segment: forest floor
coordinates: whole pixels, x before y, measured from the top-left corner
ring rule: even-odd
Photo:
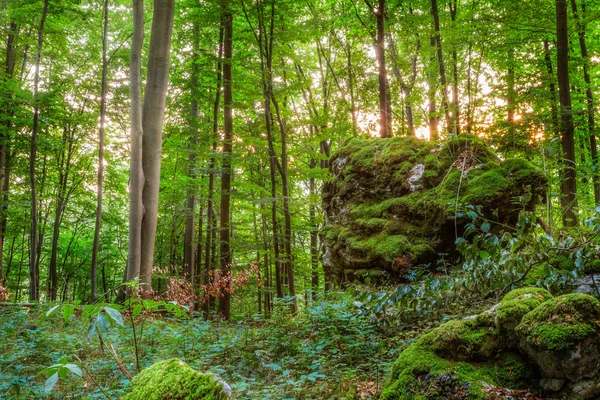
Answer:
[[[401,323],[390,323],[374,316],[359,315],[351,294],[331,293],[293,318],[284,306],[280,306],[267,321],[259,316],[233,323],[206,321],[201,318],[175,318],[154,315],[140,316],[136,322],[140,369],[164,359],[181,358],[198,370],[218,373],[232,388],[234,398],[255,399],[376,399],[382,388],[391,365],[401,351],[421,334],[452,316],[444,315]],[[103,332],[101,344],[97,333],[88,337],[88,322],[76,315],[66,322],[60,317],[41,320],[48,307],[41,306],[33,309],[16,310],[11,307],[0,308],[0,399],[116,399],[128,390],[129,380],[119,366],[119,362],[134,376],[136,372],[135,351],[131,326],[122,327],[115,325]],[[44,383],[48,376],[47,368],[63,359],[78,365],[84,370],[83,378],[74,375],[62,377],[50,393],[45,392]],[[465,315],[478,312],[483,304],[463,310]]]

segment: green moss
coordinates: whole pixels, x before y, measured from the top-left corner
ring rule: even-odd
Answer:
[[[512,290],[503,297],[502,302],[504,302],[521,298],[527,298],[531,296],[537,297],[545,301],[552,299],[553,297],[548,291],[542,288],[532,287],[523,287],[525,288],[520,288]]]
[[[565,350],[575,345],[588,337],[600,333],[600,302],[592,296],[581,294],[569,294],[551,299],[541,304],[532,311],[525,315],[516,329],[518,335],[525,338],[530,345],[549,350]]]
[[[504,176],[503,170],[499,168],[494,168],[487,171],[472,180],[468,185],[466,193],[467,202],[473,204],[486,203],[503,195],[509,185],[509,181]]]
[[[377,259],[381,259],[387,263],[392,263],[397,258],[403,254],[406,254],[410,249],[410,244],[404,235],[391,235],[382,234],[362,239],[352,237],[348,239],[349,245],[355,249],[365,252],[370,258]]]
[[[123,396],[121,400],[161,400],[165,399],[180,400],[211,400],[224,399],[227,397],[223,390],[222,385],[211,375],[201,373],[193,369],[179,359],[171,359],[159,362],[141,371],[131,382],[131,392]]]
[[[532,287],[526,287],[513,290],[506,295],[494,310],[497,326],[501,329],[512,332],[516,326],[520,323],[524,315],[525,315],[543,303],[554,297],[545,289]]]
[[[496,327],[479,324],[476,319],[463,319],[459,320],[453,320],[441,325],[429,333],[423,336],[419,339],[419,343],[434,351],[438,354],[442,356],[460,360],[466,360],[476,358],[484,359],[490,357],[497,349],[501,341]]]
[[[465,362],[455,362],[441,358],[432,351],[418,344],[411,346],[402,352],[397,361],[394,363],[391,376],[380,398],[383,400],[406,400],[419,398],[412,393],[408,393],[408,389],[418,380],[418,378],[427,374],[439,374],[456,373],[456,378],[460,381],[470,383],[468,399],[477,400],[487,399],[487,395],[482,391],[482,380],[478,373],[478,369],[474,366]],[[442,399],[445,397],[426,397],[423,393],[423,398],[432,399]]]

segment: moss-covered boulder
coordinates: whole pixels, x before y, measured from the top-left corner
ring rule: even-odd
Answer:
[[[495,306],[479,315],[445,323],[423,336],[403,352],[394,365],[382,396],[383,399],[488,399],[490,387],[513,389],[528,388],[544,392],[544,398],[577,400],[600,399],[600,302],[592,296],[581,294],[572,294],[554,297],[544,289],[534,288],[524,288],[511,291]]]
[[[217,400],[229,398],[231,390],[227,384],[214,376],[196,371],[179,359],[171,359],[169,360],[161,361],[141,371],[131,382],[131,391],[120,399],[125,400]]]
[[[481,141],[472,137],[463,136],[452,139],[443,145],[410,137],[383,139],[352,139],[331,157],[330,176],[323,186],[323,204],[327,225],[323,231],[325,249],[323,261],[328,278],[336,283],[386,277],[401,278],[414,266],[434,262],[437,253],[450,253],[454,247],[457,229],[461,235],[461,221],[455,221],[455,206],[459,203],[481,206],[486,218],[504,225],[514,225],[522,208],[533,209],[546,190],[546,179],[541,171],[524,159],[502,160]],[[521,196],[524,200],[520,205],[514,199]],[[530,191],[533,196],[523,196]]]
[[[591,379],[597,382],[600,377],[600,302],[594,297],[583,294],[570,294],[557,297],[542,304],[523,317],[520,324],[516,328],[516,332],[520,339],[520,346],[524,353],[540,367],[543,377],[554,381],[564,379],[567,386],[572,386],[573,383]],[[600,395],[600,381],[599,384],[594,395]]]
[[[516,351],[507,346],[498,328],[491,319],[471,317],[460,320],[453,320],[441,325],[422,337],[415,343],[403,351],[393,366],[392,372],[380,399],[452,399],[469,400],[490,398],[484,387],[498,387],[515,389],[530,388],[532,382],[537,382],[536,370]],[[447,382],[441,385],[438,381]]]

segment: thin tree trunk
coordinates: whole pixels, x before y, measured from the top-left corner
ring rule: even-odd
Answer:
[[[431,55],[430,60],[430,65],[428,69],[428,121],[430,137],[431,140],[439,140],[439,116],[437,115],[436,102],[436,96],[437,88],[434,70],[433,69],[433,65],[436,61],[435,54],[436,41],[434,36],[430,36]]]
[[[452,45],[453,76],[452,89],[452,112],[453,132],[459,136],[461,130],[460,123],[460,117],[459,90],[458,58],[456,45]],[[451,19],[454,25],[456,22],[458,11],[458,0],[451,0],[449,3]]]
[[[91,293],[90,302],[95,304],[97,297],[97,270],[100,232],[101,228],[103,191],[104,163],[104,139],[105,131],[106,109],[107,75],[108,16],[108,0],[104,0],[104,16],[103,39],[102,62],[101,96],[100,115],[100,124],[98,140],[99,140],[98,147],[99,151],[98,158],[97,197],[96,219],[92,252],[91,269]],[[106,286],[103,269],[103,274],[104,286]]]
[[[598,173],[598,166],[599,168],[595,122],[595,104],[591,81],[590,68],[590,62],[586,40],[586,28],[579,16],[576,0],[571,0],[572,12],[578,28],[578,35],[581,54],[583,61],[583,69],[584,79],[586,86],[586,93],[587,115],[588,131],[593,169],[593,174],[592,178],[593,182],[595,205],[600,204],[600,185]],[[582,5],[582,12],[585,12],[585,5]]]
[[[507,87],[507,120],[510,140],[515,140],[516,129],[515,128],[516,93],[515,88],[515,74],[514,65],[515,61],[514,54],[514,48],[511,47],[508,52],[508,66],[506,79]]]
[[[551,105],[551,111],[552,129],[556,138],[560,135],[559,129],[559,119],[557,107],[558,100],[557,97],[555,80],[550,52],[549,43],[548,39],[544,39],[543,43],[544,49],[544,56],[547,70],[549,77],[549,86]]]
[[[142,220],[144,215],[144,207],[142,199],[142,194],[144,186],[144,173],[142,165],[142,139],[143,135],[142,120],[142,92],[141,65],[144,36],[144,21],[143,0],[132,0],[133,6],[133,18],[134,28],[130,58],[130,89],[131,145],[130,168],[130,189],[129,238],[129,245],[126,278],[127,282],[140,276],[141,266]]]
[[[437,53],[437,58],[439,70],[440,82],[442,90],[442,108],[445,114],[447,129],[449,133],[456,133],[455,128],[454,116],[451,113],[449,105],[449,99],[447,81],[444,62],[443,51],[441,36],[438,7],[437,4],[437,0],[431,0],[431,12],[433,17],[435,34],[434,36]]]
[[[217,59],[217,73],[215,99],[213,106],[213,118],[212,135],[213,137],[212,154],[209,165],[209,177],[207,207],[207,232],[205,246],[205,259],[204,284],[207,288],[210,283],[210,273],[212,264],[212,259],[214,256],[214,229],[215,227],[213,222],[215,218],[213,200],[214,195],[215,161],[214,155],[216,152],[216,143],[218,135],[218,120],[220,104],[222,79],[222,71],[223,45],[224,29],[223,20],[221,20],[221,25],[219,31],[219,45]],[[210,310],[210,306],[211,300],[207,298],[204,305],[205,316],[208,317]]]
[[[223,84],[224,114],[223,147],[223,153],[221,183],[220,234],[220,267],[222,274],[226,279],[221,294],[219,301],[219,313],[225,320],[229,320],[231,316],[231,270],[232,258],[230,245],[231,227],[230,215],[231,181],[231,161],[233,126],[232,101],[232,16],[229,6],[229,0],[222,0],[224,35],[224,41]]]
[[[30,282],[29,297],[31,301],[35,301],[39,300],[39,279],[36,262],[38,257],[37,250],[38,219],[37,200],[35,173],[35,162],[37,150],[37,138],[39,127],[39,106],[38,101],[39,79],[39,74],[43,41],[43,31],[48,9],[48,0],[45,0],[41,19],[38,31],[36,65],[34,79],[34,114],[32,134],[30,145],[29,166],[29,174],[31,190],[31,216],[32,220],[29,267],[30,271]]]
[[[194,249],[196,196],[197,186],[195,170],[196,150],[198,143],[198,115],[199,111],[197,98],[198,74],[197,60],[199,49],[199,39],[200,31],[198,23],[194,19],[193,26],[193,47],[192,60],[191,83],[191,134],[190,143],[192,150],[189,155],[188,175],[193,183],[188,187],[186,197],[186,223],[184,245],[184,270],[187,275],[187,278],[193,281],[193,273],[195,265],[195,254]]]
[[[557,41],[557,60],[560,104],[561,108],[561,125],[560,129],[562,137],[562,145],[564,161],[562,176],[562,190],[561,203],[563,210],[563,225],[568,226],[578,226],[578,211],[576,168],[574,138],[574,128],[572,110],[569,81],[568,48],[569,44],[568,39],[568,29],[567,6],[566,0],[556,0],[556,19]]]
[[[316,207],[314,203],[314,198],[316,195],[316,185],[315,178],[311,175],[309,182],[309,194],[311,198],[309,210],[309,217],[311,229],[310,234],[311,273],[311,287],[313,300],[316,300],[317,292],[319,283],[318,258],[318,227],[316,219]],[[310,161],[310,166],[311,170],[316,168],[316,161],[312,158]]]
[[[387,71],[386,72],[385,51],[385,0],[378,0],[378,4],[376,9],[371,5],[369,1],[365,0],[367,5],[375,16],[377,21],[377,32],[375,44],[375,51],[378,64],[379,98],[380,134],[380,138],[387,138],[392,136],[391,123],[391,115],[389,115],[390,108],[388,104]]]

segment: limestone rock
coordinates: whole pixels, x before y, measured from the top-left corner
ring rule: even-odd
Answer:
[[[592,296],[581,294],[569,294],[557,297],[542,304],[523,317],[520,324],[516,327],[516,332],[520,339],[519,345],[525,354],[539,366],[544,377],[551,378],[567,379],[572,382],[597,376],[600,371],[600,302]]]
[[[453,253],[457,230],[462,234],[462,221],[454,219],[456,202],[481,206],[487,220],[505,225],[515,224],[522,206],[513,204],[515,197],[531,193],[524,207],[532,210],[546,190],[546,179],[542,172],[524,159],[501,160],[480,140],[465,135],[451,140],[442,146],[410,137],[383,139],[352,139],[331,157],[330,174],[323,187],[323,205],[326,221],[323,233],[325,247],[323,262],[328,279],[337,283],[359,280],[377,280],[402,279],[413,266],[433,263],[438,253]],[[379,271],[373,276],[364,272],[372,269]]]
[[[505,393],[518,389],[543,391],[543,398],[571,400],[589,400],[600,397],[600,302],[591,296],[583,294],[572,294],[554,297],[544,289],[534,288],[522,288],[508,293],[496,306],[476,316],[443,324],[424,335],[415,343],[403,351],[394,365],[381,399],[407,399],[421,398],[444,399],[486,399],[493,390],[499,388]],[[432,385],[442,380],[449,381],[449,385],[437,385],[443,388],[444,393],[432,391]]]

